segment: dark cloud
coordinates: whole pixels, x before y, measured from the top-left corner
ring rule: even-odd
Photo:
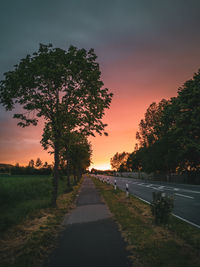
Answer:
[[[100,1],[88,0],[60,0],[56,1],[50,0],[24,0],[14,1],[8,0],[1,3],[0,18],[1,35],[0,52],[0,80],[4,72],[9,70],[24,56],[37,50],[39,43],[52,43],[56,46],[66,48],[71,44],[81,47],[89,48],[94,47],[99,57],[102,69],[106,69],[106,73],[111,72],[111,65],[117,63],[120,70],[120,62],[127,62],[127,66],[143,71],[151,69],[154,73],[159,69],[172,69],[179,66],[179,62],[187,63],[187,60],[194,58],[194,54],[199,55],[200,39],[199,31],[200,25],[199,10],[200,12],[200,0],[170,0],[166,1],[156,0],[104,0]],[[126,73],[125,67],[121,65]]]
[[[39,43],[51,43],[55,46],[67,49],[71,44],[88,49],[93,46],[98,56],[106,86],[110,86],[117,99],[124,98],[128,95],[136,99],[142,99],[143,94],[154,97],[156,93],[165,97],[175,93],[177,88],[186,78],[190,78],[193,72],[199,68],[200,56],[200,36],[199,32],[200,24],[200,0],[103,0],[99,1],[91,0],[20,0],[16,1],[8,0],[2,0],[0,12],[0,30],[1,34],[0,51],[0,80],[3,79],[3,73],[11,69],[22,58],[38,49]],[[0,148],[8,146],[14,146],[14,138],[30,144],[34,141],[34,135],[29,139],[24,131],[16,127],[11,123],[12,113],[6,113],[1,105],[0,108]]]
[[[58,1],[40,0],[29,1],[25,0],[13,1],[9,0],[4,2],[1,6],[0,22],[2,39],[1,44],[0,57],[4,64],[1,64],[1,71],[5,70],[18,59],[26,54],[34,51],[40,42],[51,42],[55,45],[65,47],[71,43],[80,46],[100,48],[112,43],[123,41],[129,43],[133,49],[132,45],[138,46],[146,44],[147,46],[154,44],[155,46],[164,45],[165,42],[174,46],[176,41],[184,40],[183,44],[199,38],[198,30],[200,25],[199,17],[200,3],[198,0],[187,1],[181,0],[169,1],[141,0],[134,1],[130,0],[116,1],[73,0],[69,1],[62,0]]]

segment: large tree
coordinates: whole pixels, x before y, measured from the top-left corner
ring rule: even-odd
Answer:
[[[38,168],[42,167],[42,162],[40,158],[37,158],[35,165],[37,168]]]
[[[193,77],[193,78],[185,82],[182,87],[179,88],[177,97],[173,97],[169,101],[163,100],[159,104],[152,103],[147,110],[145,114],[145,118],[140,122],[139,129],[136,137],[139,142],[139,149],[132,154],[132,162],[136,163],[136,158],[140,158],[143,170],[150,172],[160,172],[168,174],[169,177],[171,173],[179,172],[180,173],[186,172],[190,175],[200,173],[200,118],[199,114],[200,110],[199,106],[200,94],[200,71],[196,72]]]
[[[101,134],[104,130],[105,125],[102,121],[104,110],[110,106],[113,93],[109,93],[107,88],[103,88],[103,83],[100,78],[101,73],[99,69],[99,65],[96,61],[97,56],[92,48],[88,52],[84,49],[78,49],[71,45],[67,51],[59,48],[53,48],[51,44],[47,45],[40,44],[39,50],[31,56],[27,54],[26,58],[22,59],[18,65],[15,65],[15,69],[4,74],[5,79],[0,82],[0,102],[5,106],[6,110],[12,110],[17,105],[22,106],[24,112],[19,113],[15,113],[13,117],[19,119],[18,125],[24,127],[31,125],[37,125],[38,118],[42,117],[45,121],[43,143],[44,148],[48,148],[49,142],[52,143],[54,158],[54,170],[52,204],[56,205],[59,170],[58,172],[62,135],[64,129],[68,131],[76,130],[87,135],[94,134],[94,132]]]
[[[88,141],[86,136],[76,131],[72,132],[70,132],[63,134],[62,144],[61,157],[61,167],[67,176],[68,188],[70,185],[70,175],[74,174],[74,180],[75,182],[81,178],[83,172],[90,166],[92,153],[91,145]]]
[[[160,127],[162,126],[160,118],[161,118],[163,111],[166,105],[170,102],[164,99],[157,104],[154,102],[149,106],[145,114],[145,118],[141,120],[139,126],[139,130],[136,134],[136,138],[139,142],[140,147],[148,147],[152,145],[159,139],[161,134],[161,130]]]
[[[34,160],[32,159],[31,159],[28,164],[28,167],[33,168],[34,168],[35,164]]]
[[[157,171],[162,172],[171,172],[174,165],[172,162],[172,154],[170,149],[172,146],[172,139],[168,132],[167,128],[169,123],[170,118],[165,118],[165,122],[163,122],[163,116],[164,112],[170,105],[170,101],[163,99],[157,104],[154,102],[149,106],[145,114],[145,117],[141,121],[139,125],[139,130],[136,134],[136,138],[139,142],[139,146],[133,155],[134,162],[138,161],[135,159],[140,159],[140,163],[144,171],[149,172],[153,172]],[[174,145],[173,149],[176,147]]]
[[[171,146],[169,146],[169,151],[174,150],[174,155],[176,155],[176,159],[177,169],[181,172],[186,172],[191,173],[200,171],[200,109],[199,103],[200,99],[200,70],[194,74],[193,78],[185,82],[183,86],[178,89],[178,93],[177,97],[171,98],[170,103],[164,110],[163,115],[161,118],[163,127],[167,135],[171,142]]]
[[[129,153],[125,152],[119,153],[118,152],[110,159],[110,163],[112,168],[113,169],[118,171],[120,167],[120,165],[125,164],[126,164],[126,162],[129,156]]]
[[[90,166],[91,160],[92,151],[91,146],[87,139],[84,135],[73,133],[73,137],[70,140],[70,144],[68,144],[65,148],[65,153],[67,161],[67,165],[71,166],[75,181],[80,179],[82,175],[83,172]]]

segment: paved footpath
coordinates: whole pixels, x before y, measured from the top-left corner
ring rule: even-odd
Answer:
[[[125,248],[125,244],[119,232],[116,224],[111,217],[112,216],[106,205],[102,202],[101,198],[91,179],[85,176],[77,202],[77,206],[70,214],[65,217],[64,221],[65,229],[62,233],[58,243],[58,246],[50,256],[48,260],[44,265],[44,267],[130,267],[131,265],[128,259],[128,254]]]

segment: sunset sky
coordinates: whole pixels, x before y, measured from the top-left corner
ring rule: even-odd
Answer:
[[[200,0],[194,0],[70,0],[22,0],[14,1],[8,0],[1,2],[0,17],[1,38],[0,47],[0,80],[3,80],[3,73],[12,69],[15,64],[22,58],[38,50],[39,43],[52,43],[54,47],[59,47],[67,50],[71,44],[84,49],[94,48],[97,55],[101,70],[103,83],[114,95],[110,109],[106,111],[103,122],[108,123],[107,130],[109,137],[97,136],[91,139],[93,150],[92,167],[101,169],[110,168],[110,158],[117,152],[132,152],[135,144],[135,135],[140,121],[149,105],[154,101],[158,102],[163,98],[167,99],[176,95],[177,89],[200,68]],[[51,163],[53,159],[40,145],[42,130],[42,122],[36,127],[21,128],[16,126],[17,122],[12,117],[13,112],[7,112],[0,105],[0,163],[6,163],[26,165],[32,159],[39,157],[44,161]]]

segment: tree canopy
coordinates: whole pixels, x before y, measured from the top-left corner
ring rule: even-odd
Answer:
[[[62,154],[62,158],[67,161],[67,167],[68,171],[72,171],[73,175],[74,175],[75,181],[79,180],[82,175],[83,172],[90,166],[92,153],[91,144],[90,144],[85,136],[79,133],[74,132],[70,134],[70,137],[66,138],[66,142],[63,148]]]
[[[58,171],[63,132],[69,132],[76,131],[85,135],[94,135],[95,133],[102,134],[106,125],[102,121],[105,109],[109,108],[112,99],[112,95],[107,88],[103,88],[103,82],[101,81],[99,65],[96,61],[97,57],[92,48],[88,52],[84,49],[78,49],[71,45],[67,51],[59,48],[53,48],[51,44],[48,45],[40,44],[39,50],[32,55],[28,55],[17,64],[13,70],[5,73],[5,79],[0,82],[0,103],[8,110],[12,110],[17,104],[22,107],[23,112],[13,114],[13,117],[19,120],[18,125],[24,127],[31,125],[37,125],[39,117],[42,117],[45,122],[42,144],[46,150],[50,145],[53,149],[54,157],[54,192],[52,201],[55,205],[57,194],[57,186],[59,174]]]
[[[120,170],[144,171],[148,173],[164,174],[170,179],[171,174],[181,174],[186,173],[189,179],[196,183],[200,172],[200,107],[199,103],[200,99],[200,70],[194,74],[193,78],[187,81],[178,89],[177,96],[167,100],[163,99],[158,103],[153,102],[147,109],[143,118],[139,124],[139,129],[136,135],[137,142],[134,151],[125,158],[125,152],[120,154],[116,153],[111,160],[111,165],[113,169]]]
[[[127,167],[123,165],[126,163],[126,162],[129,155],[129,153],[125,152],[119,153],[117,152],[110,160],[110,162],[112,169],[119,171],[120,170],[122,171]],[[121,165],[121,170],[120,168]]]
[[[196,72],[193,77],[193,78],[185,82],[183,86],[178,89],[177,97],[173,97],[169,100],[161,100],[158,104],[152,103],[145,114],[145,118],[140,121],[139,130],[136,135],[138,142],[138,148],[130,156],[128,160],[130,166],[131,164],[133,169],[137,169],[139,161],[143,170],[148,172],[175,173],[185,173],[189,174],[196,173],[200,173],[200,107],[199,103],[200,97],[200,71]]]

